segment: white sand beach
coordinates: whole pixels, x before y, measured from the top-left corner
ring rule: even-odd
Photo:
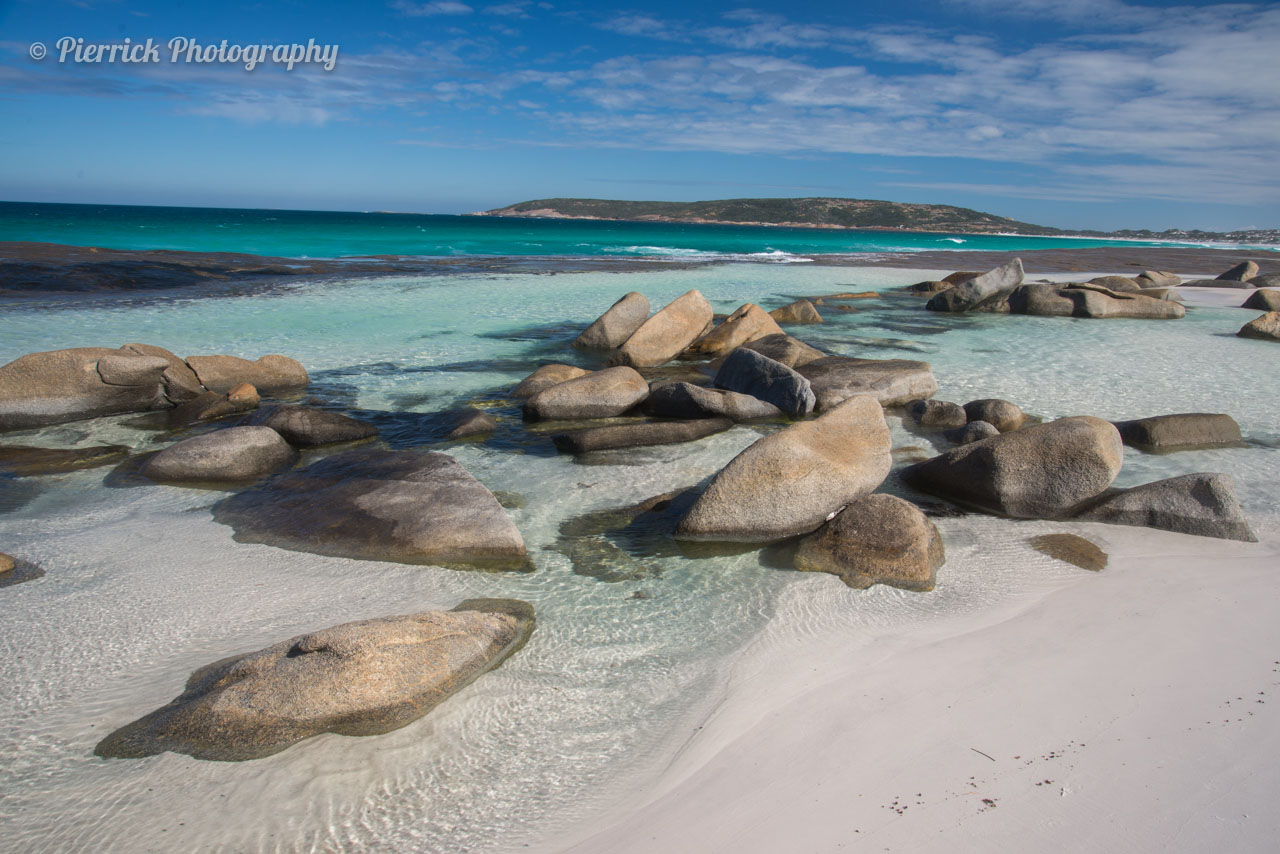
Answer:
[[[1280,622],[1274,618],[1280,602],[1280,541],[1272,537],[1255,546],[1159,532],[1110,528],[1106,532],[1111,564],[1097,576],[1084,572],[1060,589],[1025,597],[998,610],[874,635],[836,630],[785,645],[773,641],[790,633],[784,611],[734,665],[731,683],[723,698],[650,792],[595,825],[567,850],[624,852],[1031,851],[1141,851],[1268,850],[1280,828],[1273,806],[1280,776],[1275,757],[1280,744]]]

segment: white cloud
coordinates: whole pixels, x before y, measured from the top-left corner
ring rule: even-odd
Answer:
[[[409,17],[424,17],[442,15],[467,15],[473,12],[472,7],[456,0],[432,0],[431,2],[415,3],[410,0],[396,0],[390,4],[392,8]]]

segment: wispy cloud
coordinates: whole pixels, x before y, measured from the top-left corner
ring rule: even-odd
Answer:
[[[395,0],[390,7],[408,17],[426,17],[442,15],[469,15],[474,11],[472,7],[456,0],[432,0],[432,2],[415,3],[410,0]]]

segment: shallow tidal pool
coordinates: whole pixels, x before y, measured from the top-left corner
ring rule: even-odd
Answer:
[[[1117,420],[1173,412],[1228,412],[1241,424],[1246,447],[1151,455],[1127,449],[1121,487],[1198,470],[1230,473],[1256,532],[1275,532],[1280,511],[1280,397],[1274,393],[1280,346],[1234,336],[1253,313],[1234,308],[1194,307],[1177,321],[935,315],[895,287],[948,272],[790,264],[731,264],[654,272],[472,275],[329,281],[242,297],[16,302],[0,306],[0,362],[37,350],[147,342],[187,355],[284,353],[304,363],[314,379],[306,397],[376,419],[393,446],[443,449],[504,499],[537,567],[533,573],[484,573],[325,557],[237,543],[209,512],[223,492],[140,484],[104,469],[0,482],[0,550],[41,566],[45,576],[0,590],[0,849],[7,851],[512,851],[562,835],[607,807],[638,795],[695,733],[739,657],[782,607],[795,631],[817,636],[833,628],[899,626],[988,607],[1010,597],[1077,582],[1087,573],[1032,550],[1027,538],[1056,530],[1080,533],[1106,547],[1105,526],[1011,521],[977,516],[937,519],[948,557],[933,593],[848,589],[835,577],[782,570],[757,553],[692,558],[625,542],[607,579],[581,573],[557,545],[564,522],[700,483],[761,435],[748,425],[693,443],[579,460],[555,454],[547,435],[530,435],[503,393],[541,362],[583,360],[568,344],[581,328],[627,291],[642,291],[656,307],[695,287],[723,314],[750,300],[770,309],[803,295],[884,288],[883,298],[853,301],[854,312],[827,314],[826,324],[787,330],[834,354],[931,361],[943,400],[1005,397],[1044,419],[1084,413]],[[92,750],[105,734],[174,698],[193,669],[215,660],[349,620],[444,608],[473,597],[515,597],[535,605],[538,627],[521,652],[413,725],[379,737],[319,736],[266,759],[240,763],[205,762],[170,753],[141,760],[102,760]],[[4,442],[64,447],[115,441],[146,452],[173,440],[133,415],[5,434]],[[487,441],[437,445],[430,414],[469,403],[491,408],[503,426]],[[946,449],[889,416],[902,459]]]

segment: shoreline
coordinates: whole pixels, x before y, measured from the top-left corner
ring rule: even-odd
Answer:
[[[150,293],[201,286],[213,293],[243,294],[245,288],[269,290],[311,278],[347,278],[405,275],[440,275],[478,273],[556,273],[676,270],[733,263],[771,264],[803,261],[826,267],[858,267],[933,270],[984,270],[1021,256],[1028,274],[1089,272],[1134,273],[1150,268],[1211,275],[1242,261],[1255,260],[1262,273],[1280,272],[1280,253],[1267,250],[1128,246],[1067,248],[1021,251],[958,250],[841,254],[793,255],[782,261],[726,253],[726,257],[513,255],[427,256],[387,255],[306,259],[236,253],[169,250],[124,250],[33,242],[0,242],[0,297],[18,297],[114,292],[127,294]]]
[[[1271,619],[1280,596],[1272,580],[1280,544],[1272,535],[1257,545],[1214,541],[1163,532],[1089,525],[1088,534],[1109,544],[1111,566],[961,617],[868,631],[830,625],[830,633],[787,639],[796,615],[777,615],[738,658],[719,702],[655,781],[576,831],[534,847],[543,852],[690,850],[713,852],[830,851],[860,843],[890,851],[1025,850],[1043,847],[1070,828],[1073,851],[1114,851],[1140,837],[1146,850],[1200,850],[1229,838],[1238,850],[1261,850],[1280,828],[1268,805],[1280,775],[1271,759],[1280,745],[1274,694],[1280,683],[1280,625]]]

